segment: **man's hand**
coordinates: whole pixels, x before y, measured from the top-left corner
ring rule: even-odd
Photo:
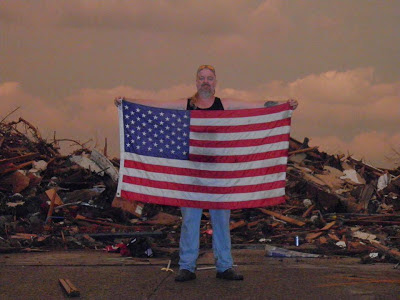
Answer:
[[[290,99],[286,101],[288,102],[286,103],[290,103],[289,104],[294,111],[296,109],[298,105],[298,101],[295,99]]]
[[[115,107],[116,106],[118,107],[120,104],[121,106],[122,100],[125,100],[125,97],[116,97],[114,100]]]

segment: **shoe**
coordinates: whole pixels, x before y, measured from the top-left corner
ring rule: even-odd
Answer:
[[[196,279],[196,274],[185,269],[180,269],[178,274],[175,278],[175,281],[182,282]]]
[[[223,272],[217,272],[216,277],[216,278],[228,280],[242,280],[244,279],[243,275],[236,273],[236,271],[234,269],[230,268]]]

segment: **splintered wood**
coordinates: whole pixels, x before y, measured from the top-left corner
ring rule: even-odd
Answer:
[[[76,297],[80,296],[80,292],[73,284],[69,279],[59,279],[59,282],[61,286],[69,297]]]

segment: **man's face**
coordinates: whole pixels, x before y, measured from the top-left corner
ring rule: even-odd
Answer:
[[[197,91],[202,95],[206,96],[210,96],[214,95],[217,81],[216,82],[216,77],[212,71],[208,69],[202,69],[197,75],[196,83]]]

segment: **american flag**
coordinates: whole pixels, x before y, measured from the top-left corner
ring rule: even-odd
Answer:
[[[188,111],[151,107],[122,100],[120,107],[120,133],[121,161],[117,196],[130,200],[165,205],[214,209],[231,209],[261,207],[284,203],[286,172],[292,110],[287,103],[268,108],[217,111],[197,110]]]

